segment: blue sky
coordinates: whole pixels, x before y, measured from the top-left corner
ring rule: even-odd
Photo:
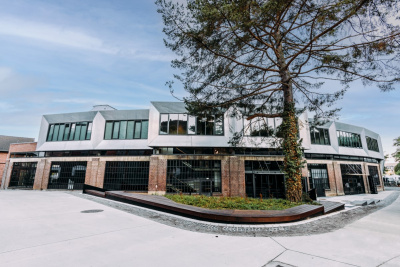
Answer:
[[[95,104],[108,104],[118,109],[135,109],[148,108],[150,101],[175,101],[164,82],[172,79],[174,71],[170,66],[170,61],[175,55],[164,47],[161,16],[158,14],[153,0],[137,0],[133,1],[73,0],[55,1],[25,0],[0,0],[0,134],[31,137],[37,138],[42,114],[48,114],[87,111]],[[339,121],[365,127],[381,135],[385,153],[393,153],[392,140],[400,135],[400,89],[387,93],[382,93],[375,87],[365,87],[354,83],[339,105],[343,108],[340,114]],[[177,84],[177,95],[182,97],[183,93]]]

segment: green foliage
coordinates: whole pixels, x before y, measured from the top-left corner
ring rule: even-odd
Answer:
[[[399,163],[395,166],[394,171],[396,175],[400,175],[400,163]]]
[[[212,113],[216,110],[228,111],[229,115],[238,119],[270,118],[283,117],[285,130],[279,132],[275,139],[283,139],[282,146],[285,153],[285,166],[287,198],[294,201],[301,201],[301,145],[297,138],[296,114],[295,107],[301,107],[301,111],[308,109],[314,116],[314,122],[337,116],[338,108],[334,108],[335,101],[341,99],[351,82],[360,80],[366,85],[372,84],[384,91],[394,89],[394,84],[400,82],[400,29],[393,18],[398,16],[400,9],[400,2],[396,0],[332,0],[328,1],[312,0],[188,0],[186,5],[166,0],[157,0],[158,10],[164,20],[165,45],[177,55],[171,66],[178,70],[175,79],[181,82],[189,95],[183,99],[190,113],[197,115]],[[233,146],[240,146],[243,132],[235,134],[229,143]],[[168,83],[173,92],[173,80]],[[323,87],[328,80],[329,86]]]
[[[397,147],[396,148],[396,152],[391,155],[395,158],[396,161],[400,161],[400,137],[399,137],[395,139],[394,140],[393,146]]]
[[[175,202],[187,205],[211,209],[227,209],[250,210],[280,210],[289,208],[297,206],[303,204],[313,204],[318,205],[318,203],[308,202],[292,202],[288,200],[282,199],[256,199],[252,198],[230,197],[211,197],[200,195],[201,196],[181,195],[164,195],[169,199]]]

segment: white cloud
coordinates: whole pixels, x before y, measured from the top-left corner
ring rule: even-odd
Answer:
[[[151,61],[170,61],[174,58],[172,54],[166,53],[149,48],[142,44],[129,42],[114,44],[112,40],[104,40],[98,37],[88,34],[81,30],[58,25],[41,23],[10,17],[6,17],[0,18],[0,35],[7,35],[36,40],[55,45],[109,54],[138,59],[143,59]]]
[[[18,94],[18,91],[25,89],[29,89],[41,84],[40,80],[36,78],[22,75],[14,72],[11,68],[1,67],[0,68],[0,92],[3,96],[10,94]]]

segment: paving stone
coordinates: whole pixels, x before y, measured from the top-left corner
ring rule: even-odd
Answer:
[[[365,206],[367,205],[367,201],[365,200],[357,200],[350,203],[356,206]]]

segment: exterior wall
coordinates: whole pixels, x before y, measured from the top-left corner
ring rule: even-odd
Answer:
[[[3,177],[3,173],[5,169],[6,165],[7,157],[8,157],[8,153],[6,152],[0,152],[0,186],[2,183]]]
[[[342,178],[340,164],[352,164],[361,165],[363,173],[362,174],[366,193],[371,193],[370,190],[368,178],[369,173],[368,166],[375,166],[378,168],[378,172],[380,181],[380,186],[377,186],[378,191],[384,191],[383,183],[380,166],[379,164],[355,161],[343,161],[321,160],[312,160],[308,159],[307,164],[327,164],[328,177],[330,186],[330,189],[325,191],[326,196],[337,196],[344,195],[343,181]]]

